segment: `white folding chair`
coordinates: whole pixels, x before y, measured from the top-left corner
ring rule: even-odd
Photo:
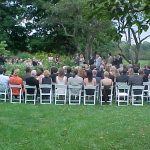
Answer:
[[[9,97],[8,90],[5,85],[4,85],[0,83],[0,96],[3,96],[1,97],[0,98],[0,100],[6,102],[7,98],[8,95]]]
[[[17,85],[9,84],[10,90],[10,102],[13,103],[21,103],[21,101],[23,98],[23,96],[22,85]],[[15,94],[15,90],[19,91],[19,95],[18,96],[18,92],[16,93]]]
[[[120,86],[125,85],[126,87],[127,83],[128,82],[116,82],[115,85],[115,94],[116,100],[117,102],[117,98],[118,92],[117,94],[118,90],[118,88],[117,90],[118,86],[122,85]]]
[[[109,102],[111,106],[112,104],[113,90],[113,85],[111,86],[107,89],[108,90],[110,91],[110,94],[108,94],[109,100],[107,100],[107,102],[108,104]],[[106,103],[106,101],[103,100],[103,90],[106,90],[105,87],[102,85],[101,84],[100,91],[100,95],[101,99],[100,97],[101,106],[105,101]]]
[[[127,103],[125,104],[129,105],[129,96],[130,86],[126,85],[118,85],[117,88],[117,96],[116,94],[117,98],[118,106],[126,106],[122,103]]]
[[[150,82],[143,82],[144,90],[144,98],[148,99],[147,100],[148,103],[149,100],[149,96],[150,86]]]
[[[39,84],[40,94],[40,104],[51,104],[52,100],[52,85],[48,84]]]
[[[69,95],[69,105],[80,105],[81,101],[81,94],[82,86],[78,85],[80,86],[76,86],[68,85]]]
[[[96,86],[88,85],[86,86],[84,86],[84,105],[95,105],[96,97]]]
[[[55,104],[61,105],[66,104],[67,94],[67,85],[55,84]]]
[[[143,100],[144,90],[144,86],[132,86],[131,95],[132,101],[132,105],[139,106],[143,106]]]
[[[36,99],[37,90],[36,86],[24,85],[25,95],[25,104],[28,102],[33,102],[34,106],[35,105]]]

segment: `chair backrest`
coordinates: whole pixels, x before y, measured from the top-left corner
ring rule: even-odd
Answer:
[[[136,85],[137,86],[132,86],[132,96],[133,94],[136,95],[141,95],[142,94],[143,95],[144,90],[144,86],[140,86]]]
[[[39,88],[41,89],[46,88],[51,89],[52,87],[52,85],[50,84],[39,84]]]
[[[10,90],[13,95],[20,95],[22,91],[22,85],[19,85],[9,84]]]
[[[79,95],[81,93],[82,87],[81,85],[76,85],[78,86],[73,85],[75,86],[71,85],[68,85],[69,92],[70,94]]]
[[[127,82],[116,82],[116,86],[125,85],[127,85]]]
[[[52,88],[52,85],[50,84],[39,84],[40,93],[50,93]]]
[[[84,87],[84,94],[89,95],[96,95],[96,86],[91,85],[87,85],[85,86]]]
[[[70,85],[68,85],[68,88],[71,89],[81,89],[83,87],[80,85],[76,86]]]
[[[57,84],[55,84],[55,89],[67,89],[67,85]]]
[[[24,85],[25,93],[25,94],[29,94],[27,93],[31,94],[35,94],[37,91],[37,90],[36,86]]]
[[[136,85],[137,86],[132,86],[132,90],[144,90],[144,86],[140,86]]]
[[[128,85],[118,85],[117,89],[120,90],[130,90],[130,86]]]
[[[22,85],[18,85],[10,84],[9,85],[10,88],[15,88],[22,89]]]
[[[64,95],[66,95],[67,91],[67,85],[57,84],[55,84],[55,94]]]
[[[88,85],[84,86],[85,91],[87,89],[91,89],[96,90],[96,86],[91,85]]]

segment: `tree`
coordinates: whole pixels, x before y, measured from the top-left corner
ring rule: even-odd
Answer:
[[[118,41],[118,46],[121,52],[125,59],[129,61],[129,57],[128,59],[124,53],[123,55],[123,51],[120,46],[122,35],[123,37],[123,33],[126,37],[126,40],[130,46],[130,52],[135,56],[133,57],[132,58],[132,63],[138,63],[139,57],[139,53],[141,44],[146,38],[150,37],[150,35],[147,36],[143,38],[141,38],[141,35],[143,31],[147,31],[149,28],[150,22],[149,11],[148,11],[150,8],[150,2],[143,0],[140,1],[138,0],[95,0],[89,3],[93,11],[92,15],[105,19],[109,19],[113,21],[117,30],[117,38],[115,37]],[[131,49],[131,37],[133,38],[135,45],[135,49]]]

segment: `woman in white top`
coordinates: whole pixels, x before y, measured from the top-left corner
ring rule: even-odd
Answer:
[[[58,76],[56,78],[56,84],[67,85],[67,77],[66,77],[63,69],[61,67],[58,71]]]
[[[97,79],[93,78],[92,70],[87,70],[86,74],[87,72],[87,78],[84,79],[84,85],[91,85],[96,86],[96,80]]]

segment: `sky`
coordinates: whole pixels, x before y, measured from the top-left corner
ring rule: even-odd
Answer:
[[[150,27],[146,32],[142,32],[141,36],[141,40],[142,39],[147,36],[150,35]],[[148,38],[143,41],[145,41],[150,42],[150,37],[148,37]],[[125,41],[126,40],[124,35],[123,34],[122,41]],[[132,36],[131,41],[133,45],[134,43],[133,37]]]

